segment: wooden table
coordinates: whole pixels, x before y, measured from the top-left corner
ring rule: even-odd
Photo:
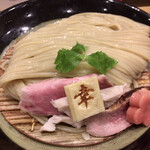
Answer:
[[[150,149],[150,128],[145,134],[133,143],[128,146],[122,150],[146,150]],[[7,137],[0,129],[0,150],[23,150],[22,148],[18,146],[8,138]],[[138,7],[147,12],[150,13],[150,0],[125,0],[123,1]],[[14,1],[14,4],[16,4],[18,0],[15,1],[15,0],[12,1],[12,0],[4,0],[6,1],[0,0],[0,4],[2,7],[2,1],[4,2],[3,7],[4,8],[0,8],[0,10],[1,10],[13,4],[13,1]]]
[[[149,13],[150,13],[150,0],[122,0],[127,3],[135,6],[138,7],[143,10]]]

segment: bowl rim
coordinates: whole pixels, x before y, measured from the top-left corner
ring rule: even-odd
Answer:
[[[22,3],[15,5],[4,10],[0,12],[0,17],[1,17],[9,12],[14,10],[15,9],[19,9],[23,7],[27,7],[25,6],[30,5],[36,3],[38,1],[43,1],[41,0],[33,0],[29,1],[23,2]],[[135,9],[146,16],[147,16],[147,19],[148,17],[150,21],[150,14],[149,14],[146,12],[134,6],[128,4],[124,2],[122,2],[115,0],[104,0],[102,1],[107,1],[115,3],[121,5],[121,6],[125,6],[131,9]]]

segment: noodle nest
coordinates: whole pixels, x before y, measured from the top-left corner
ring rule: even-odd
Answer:
[[[3,69],[5,69],[5,65],[9,64],[8,65],[7,69],[0,79],[0,84],[10,96],[16,99],[20,100],[21,89],[25,86],[45,79],[67,77],[84,76],[93,73],[98,73],[98,71],[92,67],[88,65],[86,61],[82,61],[77,68],[72,71],[68,73],[64,74],[59,73],[55,68],[54,62],[56,58],[58,50],[64,48],[69,49],[78,42],[88,47],[86,54],[88,55],[94,53],[98,51],[102,51],[112,58],[116,59],[118,63],[112,70],[108,71],[107,75],[110,81],[116,84],[123,84],[125,83],[131,85],[132,81],[145,69],[150,59],[150,39],[149,37],[150,27],[143,24],[138,23],[130,19],[120,16],[108,14],[94,13],[82,13],[66,18],[50,23],[41,28],[32,31],[22,39],[14,45],[13,55],[8,63],[2,64]]]

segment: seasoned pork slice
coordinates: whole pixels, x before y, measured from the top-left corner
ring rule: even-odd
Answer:
[[[62,123],[60,122],[66,123],[73,126],[74,127],[79,128],[84,124],[81,122],[74,122],[70,117],[63,115],[58,115],[60,116],[55,115],[50,118],[49,119],[41,128],[40,131],[45,131],[52,132],[56,130],[56,124]]]
[[[145,86],[147,87],[139,87],[129,91],[121,96],[118,101],[114,104],[107,110],[106,111],[86,119],[85,121],[86,127],[87,132],[92,135],[102,137],[112,135],[118,133],[123,130],[124,130],[130,126],[132,125],[128,122],[130,121],[132,123],[136,123],[136,120],[138,123],[142,123],[146,125],[149,125],[150,120],[148,116],[149,116],[149,96],[150,86]],[[139,108],[139,106],[141,107],[142,105],[142,108]],[[144,96],[141,94],[144,93]],[[129,103],[130,100],[130,105]],[[146,95],[145,93],[146,91]],[[142,98],[142,102],[141,100]],[[144,109],[144,113],[143,111]]]
[[[107,88],[101,90],[101,94],[103,98],[104,101],[107,102],[105,101],[110,101],[116,99],[117,99],[122,95],[128,91],[130,90],[129,85],[128,87],[125,83],[124,85],[119,85]]]
[[[98,114],[89,118],[85,119],[86,131],[91,135],[98,137],[103,137],[113,135],[120,132],[124,130],[130,126],[132,125],[126,120],[126,111],[128,107],[127,105],[122,105],[119,109],[112,111],[106,111]]]
[[[71,84],[75,82],[80,81],[87,78],[97,74],[91,74],[91,75],[80,77],[70,78],[52,79],[47,80],[43,81],[27,86],[22,89],[22,93],[20,99],[20,107],[22,110],[35,115],[46,116],[55,115],[59,115],[60,113],[50,102],[53,100],[55,100],[65,96],[64,87],[66,85]],[[98,77],[99,84],[102,89],[107,87],[111,87],[112,85],[108,80],[106,76],[104,75],[97,75]]]
[[[118,109],[116,110],[107,110],[103,112],[93,116],[84,120],[84,124],[87,126],[86,129],[87,131],[90,135],[103,137],[112,135],[117,133],[125,129],[131,125],[126,119],[126,112],[127,106],[123,105]],[[121,85],[123,86],[116,86],[108,88],[106,92],[106,89],[102,89],[101,92],[102,96],[104,100],[104,103],[115,99],[119,100],[117,99],[123,94],[129,90],[129,88],[125,85]],[[69,116],[72,121],[68,103],[67,101],[67,97],[64,97],[54,101],[51,101],[52,105],[56,108],[61,112],[65,113],[67,115],[69,120]],[[44,126],[48,132],[49,129],[50,131],[51,129],[52,125],[52,120],[50,119],[49,119],[50,121],[45,124]],[[112,96],[107,96],[107,94],[111,95]],[[67,122],[64,123],[66,123],[68,124]],[[53,117],[51,118],[53,119]],[[62,122],[61,120],[60,122]]]
[[[77,122],[80,124],[78,124],[72,121],[69,108],[68,102],[66,97],[56,100],[51,102],[53,106],[59,110],[59,111],[64,113],[68,115],[68,116],[61,115],[57,116],[55,115],[49,119],[47,123],[41,128],[41,131],[48,131],[50,132],[55,131],[55,125],[61,122],[63,122],[79,128],[80,127],[83,125],[86,125],[86,130],[89,134],[94,136],[103,137],[113,135],[125,129],[131,125],[126,119],[126,111],[128,107],[128,104],[124,105],[122,105],[118,108],[115,110],[113,110],[109,109],[96,115],[90,117],[81,122]]]
[[[101,90],[101,94],[104,101],[104,104],[106,109],[108,108],[118,100],[122,95],[130,90],[131,90],[128,85],[124,84],[125,85],[119,85],[111,87]]]
[[[117,85],[119,86],[108,87],[110,88],[102,89],[101,92],[102,98],[104,102],[105,108],[108,108],[109,107],[114,103],[125,93],[131,89],[126,85]],[[59,112],[62,112],[69,116],[71,116],[70,113],[69,107],[67,99],[67,97],[63,97],[54,101],[51,101],[52,105],[56,108],[57,108]]]
[[[64,97],[56,100],[52,100],[51,103],[54,107],[58,109],[58,111],[63,113],[67,115],[67,116],[71,116],[71,115],[68,102],[67,99],[67,97]]]
[[[84,125],[86,125],[86,132],[93,136],[100,137],[110,136],[118,133],[124,130],[130,126],[132,125],[126,120],[126,111],[128,107],[127,105],[122,105],[119,109],[112,111],[108,110],[100,113],[94,116],[92,116],[82,121],[78,122],[74,122],[71,118],[71,117],[63,115],[55,115],[50,118],[49,119],[41,128],[41,131],[45,131],[52,132],[56,130],[56,124],[58,124],[61,122],[71,125],[74,127],[79,128]]]

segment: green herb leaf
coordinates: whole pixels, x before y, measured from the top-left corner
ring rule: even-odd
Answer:
[[[77,53],[82,55],[84,57],[85,56],[85,52],[88,47],[84,46],[85,45],[80,44],[77,42],[75,46],[72,47],[71,51],[73,51]]]
[[[85,52],[87,48],[83,45],[78,43],[74,46],[73,46],[71,50],[64,49],[64,48],[58,51],[58,53],[57,57],[55,61],[56,67],[56,69],[60,71],[60,73],[66,73],[71,71],[83,60],[85,56]]]
[[[58,53],[57,57],[55,61],[56,67],[56,69],[60,71],[60,73],[66,73],[72,71],[81,61],[85,59],[89,64],[95,68],[100,72],[104,74],[106,74],[108,70],[112,69],[118,62],[112,58],[108,56],[104,53],[101,51],[100,53],[99,51],[90,55],[86,56],[85,57],[85,52],[87,48],[87,47],[79,43],[75,43],[77,44],[71,48],[73,49],[70,50],[62,48],[62,49],[58,51]]]
[[[99,51],[90,55],[86,56],[85,60],[92,66],[97,69],[97,70],[103,74],[106,74],[108,70],[112,69],[118,62],[112,58],[106,55],[106,54],[101,51],[99,53]]]

